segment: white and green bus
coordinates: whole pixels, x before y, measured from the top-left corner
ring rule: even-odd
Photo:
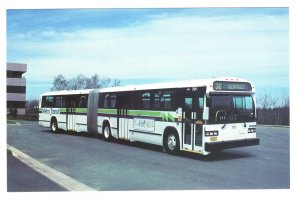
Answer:
[[[42,94],[40,99],[39,124],[46,127],[50,127],[51,131],[55,132],[59,130],[70,130],[78,132],[86,132],[97,135],[101,135],[105,141],[109,141],[113,138],[148,143],[162,146],[166,152],[173,154],[181,150],[195,152],[205,155],[225,149],[255,145],[259,145],[259,140],[256,136],[256,114],[255,87],[248,81],[236,78],[213,78],[211,79],[163,83],[108,88],[97,90],[82,90],[49,92]]]

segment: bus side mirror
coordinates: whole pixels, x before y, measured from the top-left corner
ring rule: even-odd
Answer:
[[[209,118],[209,108],[211,105],[211,100],[209,96],[207,94],[205,97],[205,107],[203,109],[203,120],[208,120]]]
[[[209,108],[208,107],[204,107],[203,112],[203,120],[209,120]]]

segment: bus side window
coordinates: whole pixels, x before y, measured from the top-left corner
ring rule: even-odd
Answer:
[[[98,107],[99,108],[103,108],[104,106],[104,94],[100,93],[99,94]]]
[[[79,106],[81,108],[86,108],[87,106],[87,96],[82,96],[80,97]]]
[[[103,104],[103,108],[110,108],[110,95],[109,94],[105,94],[104,97]]]
[[[173,98],[172,100],[173,91],[167,91],[163,92],[163,93],[161,97],[161,106],[163,109],[164,110],[172,110],[173,108]]]
[[[42,102],[41,107],[46,107],[46,96],[43,96],[42,98]]]
[[[161,91],[157,91],[159,92],[155,92],[154,97],[153,108],[159,110],[161,109],[160,99],[161,95]]]
[[[56,96],[55,99],[55,107],[60,108],[62,108],[66,106],[65,103],[65,98],[62,96]]]
[[[110,108],[116,108],[116,94],[111,94],[110,99]]]
[[[117,98],[116,107],[119,109],[133,109],[133,99],[134,93],[132,92],[120,92],[122,93],[117,93]]]
[[[150,95],[151,96],[150,92],[146,92],[142,94],[142,108],[145,109],[150,109],[151,103],[150,97],[151,99]]]
[[[47,96],[43,97],[44,102],[43,103],[42,107],[53,107],[54,105],[54,96]]]

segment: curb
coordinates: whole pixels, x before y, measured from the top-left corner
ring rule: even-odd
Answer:
[[[7,144],[7,152],[10,153],[16,158],[37,172],[45,176],[59,185],[69,191],[96,191],[95,189],[88,186],[76,180],[71,177],[60,172],[36,160],[17,149]]]

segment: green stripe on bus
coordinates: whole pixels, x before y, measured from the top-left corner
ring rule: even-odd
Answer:
[[[117,114],[117,109],[98,109],[97,112],[98,113],[112,114]]]
[[[65,108],[60,108],[60,112],[67,112],[67,109]]]
[[[170,121],[174,122],[175,120],[175,119],[170,113],[166,112],[161,112],[161,116],[163,121],[168,121],[169,118],[170,120]]]
[[[129,110],[128,113],[128,115],[138,116],[142,116],[157,117],[161,117],[163,121],[167,121],[169,120],[173,122],[175,121],[175,117],[172,116],[169,112],[153,111],[137,110]]]
[[[87,108],[75,108],[74,112],[83,113],[87,113]]]
[[[137,110],[128,110],[128,115],[143,116],[157,117],[161,117],[161,112],[159,111],[153,111]]]

